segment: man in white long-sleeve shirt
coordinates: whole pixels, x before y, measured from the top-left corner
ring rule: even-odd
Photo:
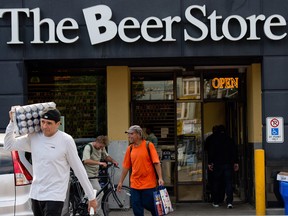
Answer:
[[[9,113],[10,117],[10,122],[6,129],[6,134],[4,140],[4,146],[6,150],[15,150],[31,152],[33,164],[33,179],[31,187],[30,196],[32,203],[32,209],[35,216],[61,216],[61,213],[66,195],[69,180],[70,168],[71,167],[79,180],[89,200],[88,209],[93,208],[96,212],[97,202],[93,193],[93,189],[89,181],[83,165],[78,155],[75,143],[72,137],[66,133],[59,130],[61,113],[56,109],[52,109],[44,110],[40,120],[41,124],[41,131],[36,133],[29,134],[15,138],[14,131],[14,127],[12,113],[14,112],[13,107]]]

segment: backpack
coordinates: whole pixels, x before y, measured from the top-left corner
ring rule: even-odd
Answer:
[[[90,146],[90,156],[92,154],[93,150],[93,148],[92,143],[88,143],[84,144],[77,146],[78,155],[82,162],[84,148],[88,145]]]

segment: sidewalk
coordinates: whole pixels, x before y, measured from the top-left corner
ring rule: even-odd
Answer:
[[[176,203],[178,204],[174,204],[174,212],[169,215],[174,216],[187,216],[191,215],[195,216],[200,215],[248,215],[254,215],[256,214],[255,209],[253,206],[247,203],[234,203],[234,208],[232,209],[227,209],[225,204],[217,208],[213,207],[211,203]]]
[[[211,203],[208,203],[198,202],[196,203],[179,203],[173,204],[174,212],[170,213],[169,212],[169,216],[188,216],[192,215],[195,216],[200,216],[204,215],[208,216],[239,215],[256,215],[256,211],[254,207],[250,204],[249,203],[235,202],[232,209],[227,209],[225,204],[217,208],[213,207]],[[266,215],[285,215],[284,210],[284,208],[268,208],[270,209],[266,209]],[[122,215],[123,212],[115,211],[116,212],[111,212],[110,211],[109,216],[117,216]],[[125,211],[125,216],[133,216],[133,214],[132,210],[128,210],[130,211]],[[149,212],[145,210],[144,215],[147,216],[151,216],[150,212]]]
[[[255,207],[248,203],[235,202],[233,206],[235,208],[231,209],[227,209],[225,205],[221,206],[217,208],[213,207],[211,203],[178,203],[173,205],[175,211],[168,215],[175,216],[188,216],[192,215],[195,216],[200,215],[204,215],[208,216],[215,215],[256,215],[256,212]],[[285,215],[284,210],[284,208],[267,208],[266,211],[266,215]]]

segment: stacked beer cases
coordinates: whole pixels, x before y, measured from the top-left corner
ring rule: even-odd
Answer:
[[[45,103],[40,103],[22,106],[14,106],[13,109],[14,109],[13,116],[13,121],[15,125],[15,132],[18,136],[40,131],[40,118],[44,109],[49,108],[56,108],[56,104],[53,102],[49,102]]]

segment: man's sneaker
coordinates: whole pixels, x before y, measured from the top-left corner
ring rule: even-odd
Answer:
[[[233,207],[233,205],[229,203],[227,206],[228,209],[232,209]]]
[[[219,204],[217,204],[213,203],[213,205],[212,203],[213,207],[219,207]]]

